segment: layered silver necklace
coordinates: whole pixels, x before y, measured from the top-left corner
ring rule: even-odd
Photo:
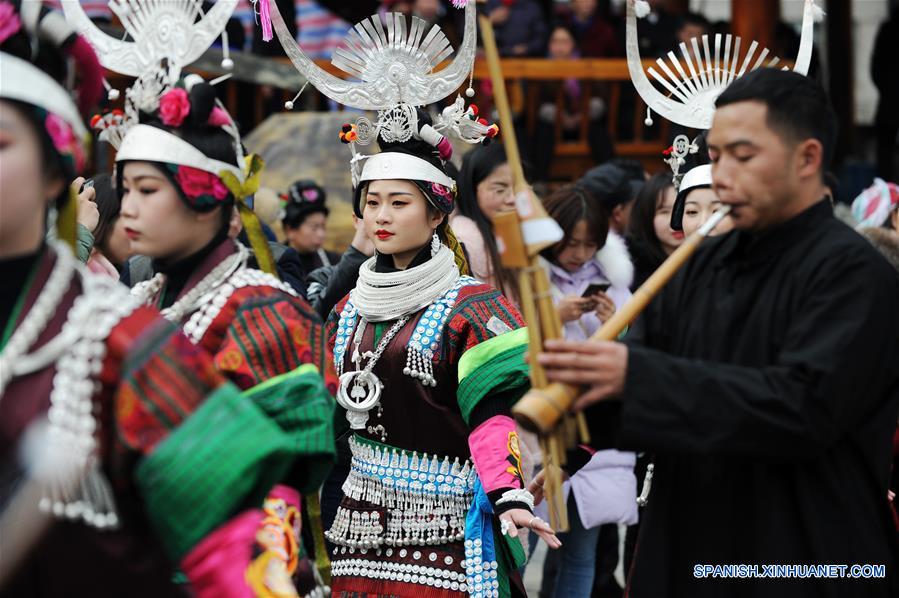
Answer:
[[[433,258],[421,265],[401,271],[386,273],[375,272],[376,257],[371,258],[364,263],[360,269],[357,285],[350,295],[350,299],[359,311],[360,315],[369,322],[379,322],[390,321],[416,312],[433,303],[457,282],[460,276],[453,251],[438,242],[439,247],[432,247]]]
[[[340,375],[340,383],[337,394],[337,402],[348,411],[346,415],[352,429],[365,429],[369,416],[369,411],[379,405],[384,383],[372,371],[391,341],[415,313],[437,301],[458,283],[460,276],[453,252],[435,237],[432,246],[432,258],[422,265],[402,271],[387,273],[374,272],[376,258],[372,258],[362,265],[357,285],[350,295],[350,301],[361,318],[353,335],[353,349],[352,360],[356,370],[343,373],[342,362],[337,364]],[[368,322],[385,322],[397,320],[384,335],[374,351],[361,352],[360,347]],[[367,362],[363,367],[362,360],[367,358]],[[386,437],[382,427],[382,440]]]
[[[170,306],[160,311],[168,321],[181,322],[184,317],[200,308],[204,303],[206,296],[228,281],[238,270],[246,267],[249,251],[241,244],[237,242],[237,252],[227,257],[221,262],[186,294]],[[151,304],[153,300],[162,289],[166,281],[166,276],[159,272],[150,280],[136,285],[130,293],[143,304]]]
[[[133,311],[135,304],[129,297],[126,289],[115,280],[86,272],[63,243],[56,242],[55,247],[57,258],[48,280],[35,302],[0,355],[0,399],[12,380],[55,364],[45,436],[38,443],[42,450],[35,462],[30,464],[30,475],[39,480],[41,487],[40,510],[59,518],[82,521],[98,529],[115,528],[120,523],[111,486],[104,472],[96,433],[102,413],[97,410],[103,405],[93,401],[107,351],[107,340],[113,328]],[[28,352],[49,323],[77,276],[83,291],[76,297],[59,334],[32,353]]]

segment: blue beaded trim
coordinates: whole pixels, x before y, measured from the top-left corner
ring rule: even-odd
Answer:
[[[461,276],[455,285],[428,307],[417,322],[414,332],[407,345],[407,366],[404,370],[405,374],[421,380],[423,384],[436,385],[430,365],[438,353],[445,326],[455,305],[459,292],[463,287],[481,284],[479,281],[469,276]],[[358,321],[358,310],[349,299],[340,314],[334,350],[334,362],[339,374],[343,372],[343,367],[345,352],[352,342],[352,337]]]

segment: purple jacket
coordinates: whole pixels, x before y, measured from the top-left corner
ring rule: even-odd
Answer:
[[[594,259],[586,263],[579,271],[571,273],[556,265],[546,262],[549,268],[550,282],[553,288],[554,303],[569,295],[581,296],[590,284],[610,283],[598,261]],[[596,332],[602,325],[594,310],[582,315],[579,320],[563,323],[563,333],[565,338],[571,340],[585,340]],[[607,293],[619,310],[629,299],[631,294],[628,288],[611,285]]]

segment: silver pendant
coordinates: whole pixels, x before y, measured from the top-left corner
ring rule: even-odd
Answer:
[[[378,404],[381,394],[383,385],[374,373],[362,371],[346,372],[340,376],[340,382],[337,392],[337,402],[347,411],[346,416],[350,424],[351,429],[355,430],[364,429],[369,417],[368,412]]]

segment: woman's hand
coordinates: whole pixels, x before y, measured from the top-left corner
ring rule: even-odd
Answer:
[[[594,309],[599,320],[604,323],[610,319],[616,313],[616,307],[614,302],[606,293],[598,293],[589,299],[595,303]]]
[[[588,310],[593,300],[588,298],[584,298],[573,295],[569,295],[560,300],[557,306],[557,310],[561,320],[564,323],[577,320],[582,316],[584,312]]]
[[[510,509],[499,516],[504,533],[512,537],[518,537],[518,532],[519,528],[526,528],[535,532],[540,538],[544,540],[549,548],[556,549],[561,547],[561,543],[554,531],[547,523],[538,517],[534,516],[531,512],[525,509]]]
[[[354,236],[351,242],[351,246],[361,253],[369,257],[373,255],[375,251],[373,242],[368,237],[365,232],[362,220],[353,215],[353,224],[355,231]]]
[[[544,489],[546,473],[546,469],[542,469],[532,480],[527,489],[533,495],[535,506],[540,504],[543,500],[545,496]],[[561,479],[563,482],[569,478],[568,472],[554,465],[549,466],[559,469],[561,475]]]
[[[99,222],[99,213],[98,208],[95,202],[96,194],[96,190],[92,187],[85,187],[82,191],[81,188],[86,181],[83,177],[78,177],[72,182],[71,187],[78,193],[77,198],[77,222],[82,225],[93,234],[97,227]]]

